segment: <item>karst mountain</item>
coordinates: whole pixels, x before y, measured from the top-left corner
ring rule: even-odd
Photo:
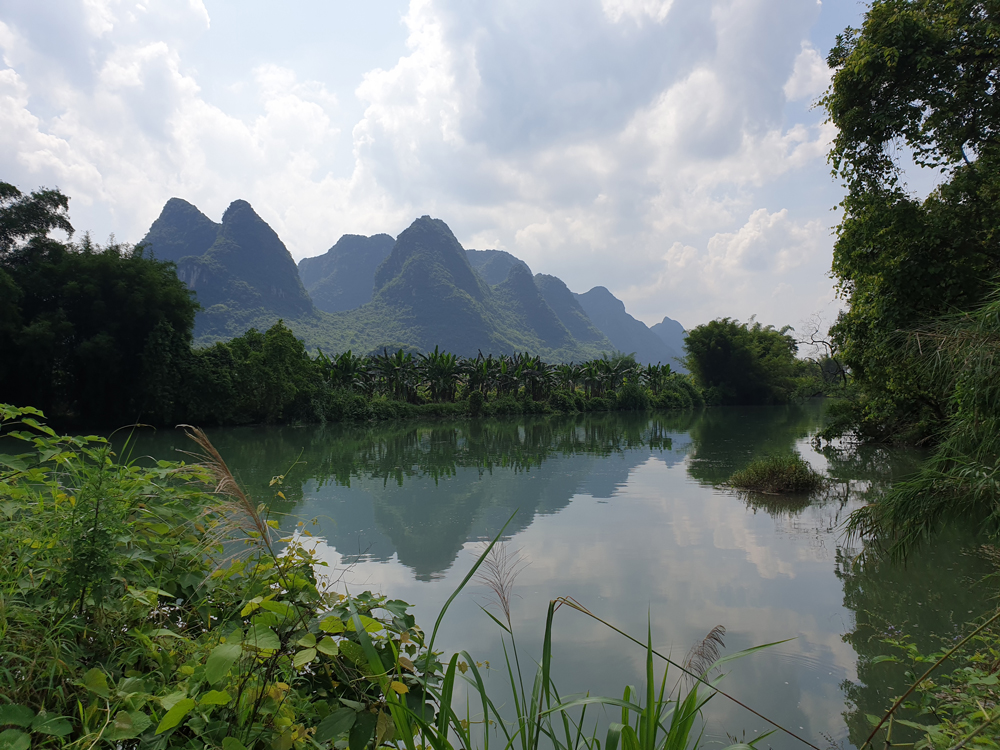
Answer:
[[[443,221],[422,215],[396,238],[387,234],[342,236],[326,253],[295,263],[279,237],[245,200],[233,201],[218,224],[185,200],[171,198],[142,241],[149,253],[176,264],[178,276],[193,289],[202,308],[196,319],[195,343],[205,344],[239,335],[252,326],[262,330],[281,318],[310,347],[334,353],[349,349],[360,354],[401,348],[417,352],[439,349],[466,356],[523,352],[537,353],[549,362],[581,361],[618,351],[635,354],[640,363],[663,363],[679,369],[684,329],[669,317],[651,329],[628,314],[623,303],[602,286],[576,295],[555,275],[533,274],[525,262],[502,250],[465,250]]]

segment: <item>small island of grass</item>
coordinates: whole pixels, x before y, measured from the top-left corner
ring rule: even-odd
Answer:
[[[814,491],[822,485],[823,479],[809,464],[798,455],[788,454],[769,456],[752,461],[746,468],[734,473],[728,481],[729,485],[737,489],[771,494],[806,493]]]

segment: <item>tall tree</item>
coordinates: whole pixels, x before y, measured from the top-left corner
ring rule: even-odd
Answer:
[[[822,103],[838,130],[829,157],[835,173],[843,179],[847,191],[834,252],[833,270],[848,307],[833,327],[833,337],[864,396],[859,415],[863,429],[880,437],[932,430],[946,417],[950,395],[935,388],[899,340],[899,334],[947,312],[971,309],[983,301],[1000,269],[1000,105],[994,95],[1000,76],[1000,4],[995,0],[874,0],[860,29],[847,29],[830,52],[827,63],[835,70],[831,86]],[[924,201],[917,200],[906,190],[902,160],[907,154],[920,166],[939,170],[942,182]]]
[[[776,329],[772,326],[762,326],[759,322],[743,323],[727,318],[722,318],[697,327],[688,333],[684,345],[687,352],[685,364],[699,385],[705,389],[708,400],[724,404],[754,404],[781,403],[787,401],[794,389],[797,343],[787,332],[790,328]]]
[[[189,355],[196,304],[171,265],[146,256],[141,248],[113,242],[102,248],[85,236],[81,243],[65,244],[47,236],[54,230],[73,231],[66,215],[69,200],[56,190],[40,190],[26,196],[9,184],[0,183],[0,287],[4,292],[0,308],[0,336],[5,350],[0,362],[0,393],[3,401],[40,407],[54,416],[76,417],[90,422],[117,423],[139,419],[146,415],[169,419],[174,395],[167,391],[179,382],[184,358]]]

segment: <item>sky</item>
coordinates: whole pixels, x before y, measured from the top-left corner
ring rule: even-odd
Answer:
[[[278,233],[295,259],[324,253],[343,233],[397,235],[421,214],[443,219],[466,248],[508,250],[537,272],[559,275],[577,293],[602,284],[624,301],[629,312],[650,325],[669,315],[689,328],[722,316],[797,327],[819,313],[829,324],[840,307],[829,272],[842,189],[825,159],[834,130],[815,103],[829,82],[826,54],[843,28],[859,25],[866,6],[855,0],[415,0],[142,0],[0,0],[0,179],[25,191],[56,186],[70,197],[70,219],[79,233],[137,243],[171,196],[188,200],[217,222],[231,201],[245,198]]]

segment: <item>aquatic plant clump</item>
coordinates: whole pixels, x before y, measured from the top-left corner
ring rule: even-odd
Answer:
[[[728,481],[729,485],[738,489],[773,494],[798,493],[807,493],[820,489],[824,480],[807,462],[797,455],[787,454],[768,456],[754,461],[745,468],[734,473]]]

